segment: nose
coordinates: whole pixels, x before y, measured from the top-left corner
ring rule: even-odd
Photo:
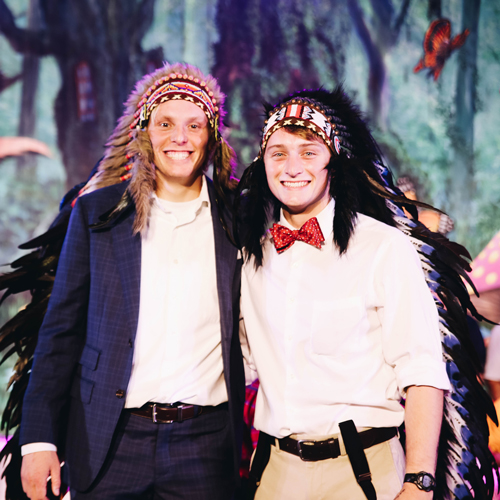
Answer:
[[[171,138],[172,142],[173,142],[179,145],[185,144],[187,141],[187,132],[185,127],[181,125],[175,126]]]
[[[290,155],[287,160],[285,168],[285,173],[289,175],[291,177],[295,177],[302,173],[303,171],[303,167],[299,157],[295,155]]]

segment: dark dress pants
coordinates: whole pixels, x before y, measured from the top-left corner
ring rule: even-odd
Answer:
[[[145,499],[186,500],[227,500],[232,497],[235,485],[232,444],[229,414],[227,408],[179,423],[165,424],[155,424],[151,420],[123,411],[109,452],[103,467],[90,489],[84,492],[71,490],[71,500]]]

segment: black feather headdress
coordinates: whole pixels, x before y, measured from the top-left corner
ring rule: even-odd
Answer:
[[[328,119],[331,129],[330,141],[325,141],[332,151],[332,156],[327,168],[330,178],[330,194],[335,200],[335,214],[333,224],[333,239],[340,252],[345,253],[359,212],[391,225],[395,225],[391,211],[386,204],[385,199],[398,201],[411,213],[416,214],[415,205],[428,206],[419,202],[413,202],[401,196],[401,192],[394,186],[389,171],[381,173],[382,155],[363,118],[361,113],[339,86],[330,93],[323,89],[299,91],[284,99],[274,106],[265,103],[266,122],[260,154],[245,171],[239,184],[238,191],[242,196],[237,197],[237,209],[242,219],[241,245],[246,248],[248,257],[253,256],[258,267],[262,264],[262,251],[260,247],[260,240],[266,229],[271,218],[278,218],[280,204],[270,191],[266,180],[263,156],[268,137],[279,128],[284,127],[288,129],[299,126],[302,118],[312,106]],[[292,124],[284,125],[285,121],[275,123],[269,118],[291,103],[295,103],[303,108],[298,117],[287,119]],[[319,129],[317,134],[325,140],[326,135]]]
[[[323,89],[300,91],[289,96],[274,106],[265,105],[266,118],[260,154],[243,174],[238,189],[236,208],[240,222],[239,238],[247,259],[253,257],[257,268],[263,264],[262,239],[271,220],[279,219],[280,202],[272,195],[267,182],[263,158],[267,141],[272,133],[282,126],[293,132],[293,127],[304,126],[303,117],[311,117],[316,111],[326,118],[327,124],[320,116],[310,128],[330,147],[332,153],[328,166],[331,198],[335,199],[335,211],[333,223],[333,240],[340,254],[344,253],[355,230],[357,214],[362,213],[401,230],[412,242],[418,253],[428,286],[433,296],[439,315],[443,354],[452,388],[445,393],[443,422],[438,453],[435,499],[491,499],[498,484],[498,469],[488,447],[487,414],[496,422],[496,414],[490,398],[478,380],[478,364],[474,357],[466,321],[467,311],[480,320],[484,319],[478,314],[470,300],[463,280],[470,281],[468,277],[470,255],[465,248],[441,235],[430,231],[418,221],[417,206],[435,209],[423,203],[406,198],[395,185],[390,172],[383,162],[381,153],[360,112],[340,87],[330,92]]]

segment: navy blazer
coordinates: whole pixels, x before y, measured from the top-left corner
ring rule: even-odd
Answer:
[[[105,230],[89,229],[90,225],[119,201],[128,182],[103,188],[80,198],[74,208],[62,250],[52,294],[39,336],[33,367],[23,406],[20,443],[45,442],[55,443],[69,466],[71,487],[81,491],[87,489],[96,477],[103,464],[124,403],[132,366],[133,352],[139,312],[141,253],[141,237],[132,233],[135,209]],[[239,309],[239,293],[241,260],[237,260],[237,249],[231,243],[221,224],[212,183],[207,178],[214,232],[217,282],[220,313],[222,351],[225,381],[227,386],[234,444],[235,475],[238,475],[244,396],[244,371],[238,335]]]

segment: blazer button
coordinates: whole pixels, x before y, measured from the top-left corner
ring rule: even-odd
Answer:
[[[116,391],[116,397],[120,399],[124,397],[125,393],[125,391],[121,389],[120,389]]]

